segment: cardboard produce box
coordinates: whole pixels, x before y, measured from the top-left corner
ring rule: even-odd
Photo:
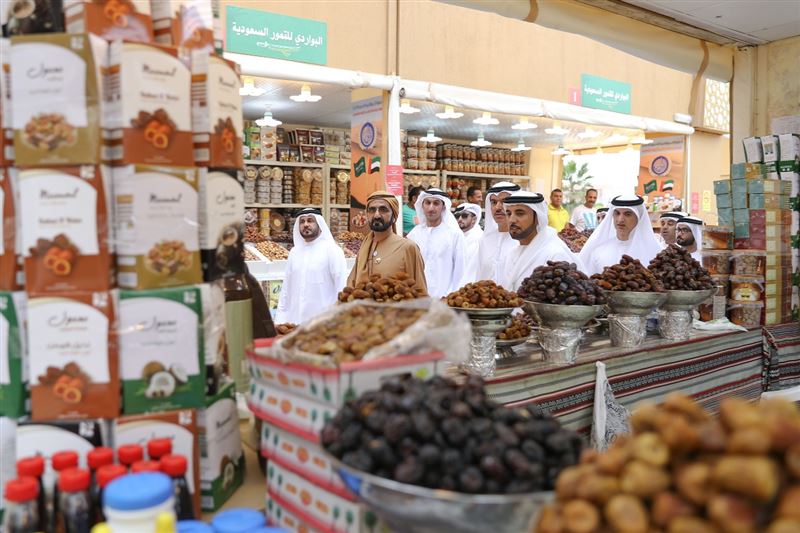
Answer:
[[[192,54],[192,115],[194,151],[195,162],[199,166],[205,166],[237,169],[243,167],[242,142],[243,121],[242,112],[242,101],[239,91],[241,86],[239,65],[204,50],[195,50]]]
[[[746,163],[736,163],[731,165],[731,177],[733,180],[742,179],[765,179],[767,171],[765,165],[760,162],[750,162]],[[760,139],[756,142],[760,143]]]
[[[244,482],[245,462],[239,426],[239,419],[235,396],[235,384],[229,381],[220,388],[217,395],[207,398],[205,408],[198,411],[198,427],[201,455],[200,459],[201,505],[204,512],[217,511]]]
[[[109,41],[119,39],[142,42],[152,42],[154,37],[150,12],[150,0],[104,0],[99,2],[90,0],[63,0],[63,4],[66,32],[71,33],[89,33],[97,35]]]
[[[734,204],[733,198],[730,193],[725,193],[721,194],[716,195],[717,208],[728,208],[739,207]]]
[[[784,181],[761,179],[747,180],[748,193],[753,194],[753,193],[762,194],[789,194],[791,190],[791,183]]]
[[[12,186],[10,169],[0,168],[0,215],[2,215],[2,222],[0,222],[0,290],[9,291],[20,290],[22,286],[20,277],[18,276],[20,256],[18,246],[18,229],[17,202],[15,198],[15,191]]]
[[[731,185],[731,179],[723,179],[721,180],[715,180],[713,183],[713,191],[715,195],[729,194],[732,192]]]
[[[79,291],[103,291],[112,289],[114,278],[110,231],[112,222],[110,200],[110,178],[107,167],[86,165],[82,166],[34,168],[20,171],[17,180],[20,192],[21,244],[25,267],[26,291],[37,294]]]
[[[27,298],[25,292],[0,292],[0,416],[17,418],[25,415],[29,410],[29,394],[28,390],[29,384],[27,342]]]
[[[191,95],[191,73],[189,67],[179,56],[176,48],[151,44],[122,41],[114,41],[109,48],[109,72],[106,96],[109,101],[108,110],[108,134],[105,159],[116,165],[151,165],[194,166],[192,136]]]
[[[198,235],[198,211],[197,176],[195,167],[159,167],[130,165],[113,169],[114,182],[117,252],[118,280],[120,287],[135,289],[157,288],[202,283]]]
[[[188,462],[186,480],[193,498],[195,516],[200,516],[200,463],[197,415],[193,409],[119,417],[114,423],[113,430],[113,443],[116,448],[125,444],[137,444],[146,447],[148,441],[159,438],[166,438],[172,441],[172,453],[185,456]]]
[[[105,116],[102,93],[104,71],[107,67],[108,45],[102,38],[88,34],[81,35],[52,33],[17,36],[11,39],[10,62],[13,105],[14,156],[16,164],[22,167],[98,164],[101,160],[101,127]]]
[[[219,20],[219,0],[157,0],[152,2],[152,14],[156,41],[163,44],[181,47],[188,49],[214,50],[222,48],[221,31]]]
[[[747,200],[748,202],[748,207],[752,209],[788,209],[789,207],[788,196],[781,194],[770,194],[750,193]]]
[[[257,379],[253,379],[250,384],[248,400],[248,407],[261,420],[291,432],[310,442],[319,442],[319,433],[327,420],[332,419],[338,409],[328,404],[321,403],[297,395],[264,383]]]
[[[320,530],[310,527],[287,507],[283,507],[270,497],[269,493],[267,493],[266,504],[266,514],[268,522],[291,533],[330,533],[330,530]]]
[[[199,223],[200,227],[199,242],[204,280],[211,281],[234,275],[240,275],[245,273],[244,254],[244,215],[245,207],[243,190],[236,178],[236,171],[199,168]]]

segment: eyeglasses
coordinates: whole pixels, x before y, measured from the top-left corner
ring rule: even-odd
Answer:
[[[366,209],[368,214],[373,214],[378,213],[382,214],[382,215],[391,213],[391,209],[385,206],[371,206]]]
[[[471,213],[465,212],[463,212],[455,215],[455,216],[457,219],[464,218],[468,218],[471,216],[475,216]]]

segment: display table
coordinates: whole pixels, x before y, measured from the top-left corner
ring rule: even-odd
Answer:
[[[495,376],[487,380],[489,396],[498,402],[516,406],[535,402],[558,417],[563,424],[586,435],[591,429],[595,393],[596,361],[604,361],[609,382],[618,402],[630,409],[642,401],[660,402],[669,392],[679,391],[695,396],[707,409],[715,410],[721,398],[733,395],[756,400],[763,391],[762,330],[756,329],[747,332],[715,333],[697,332],[688,341],[671,342],[649,335],[642,347],[631,349],[611,347],[609,337],[588,335],[582,342],[577,364],[568,366],[556,366],[543,362],[540,347],[531,341],[514,349],[523,358],[499,365]],[[795,364],[800,365],[800,356]]]
[[[795,322],[786,324],[765,327],[763,348],[766,368],[766,389],[772,391],[800,385],[800,323]]]

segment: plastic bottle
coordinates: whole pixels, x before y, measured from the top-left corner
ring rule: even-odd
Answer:
[[[191,492],[185,477],[188,465],[188,462],[185,456],[169,454],[161,458],[161,468],[163,472],[172,478],[175,494],[175,512],[179,520],[190,520],[195,518]]]
[[[56,473],[53,483],[52,500],[52,504],[50,508],[50,513],[48,517],[48,526],[47,531],[53,532],[55,530],[59,509],[60,501],[58,480],[62,471],[72,468],[77,468],[79,457],[77,453],[73,451],[61,451],[52,455],[51,462],[53,469]]]
[[[169,476],[162,473],[146,472],[135,474],[129,474],[116,479],[105,487],[103,495],[103,510],[110,528],[115,533],[155,533],[158,514],[165,512],[174,515],[174,488]]]
[[[142,460],[136,462],[131,465],[131,473],[154,472],[161,472],[161,466],[159,462],[151,460]]]
[[[121,445],[117,450],[117,453],[120,464],[124,464],[129,470],[133,463],[143,460],[144,452],[142,446],[135,444]]]
[[[89,495],[90,475],[88,469],[71,468],[60,472],[58,484],[60,493],[58,522],[61,527],[60,531],[67,533],[90,533],[92,522],[90,499]]]
[[[155,533],[176,533],[176,521],[174,513],[160,513],[156,519],[156,526]]]
[[[87,464],[90,470],[91,474],[89,494],[90,494],[91,513],[92,517],[96,517],[100,514],[99,503],[99,488],[97,482],[97,470],[104,466],[113,464],[114,460],[114,454],[113,449],[106,447],[96,447],[87,453]]]
[[[212,527],[204,522],[197,520],[185,520],[177,522],[177,533],[215,533]]]
[[[5,486],[5,497],[6,503],[4,515],[3,528],[3,533],[36,533],[39,529],[39,522],[37,497],[39,492],[39,485],[34,477],[26,476],[8,481]]]
[[[93,508],[95,515],[95,522],[105,522],[105,516],[103,513],[102,498],[105,487],[112,481],[117,478],[127,474],[127,470],[123,465],[117,464],[109,464],[99,468],[96,474],[96,482],[97,492],[93,496]]]
[[[159,461],[164,456],[172,453],[172,441],[168,438],[151,439],[147,444],[147,451],[149,459],[153,461]]]
[[[265,526],[266,522],[265,515],[258,511],[252,509],[238,508],[218,513],[213,519],[211,523],[215,533],[248,533],[255,529]]]
[[[47,516],[46,495],[42,478],[44,471],[45,462],[43,456],[33,456],[20,459],[17,462],[17,475],[20,477],[32,477],[36,479],[39,487],[37,498],[38,528],[39,531],[45,531],[47,526]]]

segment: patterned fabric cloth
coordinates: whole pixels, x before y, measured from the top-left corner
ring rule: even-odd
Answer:
[[[777,390],[800,385],[800,323],[790,323],[781,325],[764,327],[764,354],[766,390]]]

